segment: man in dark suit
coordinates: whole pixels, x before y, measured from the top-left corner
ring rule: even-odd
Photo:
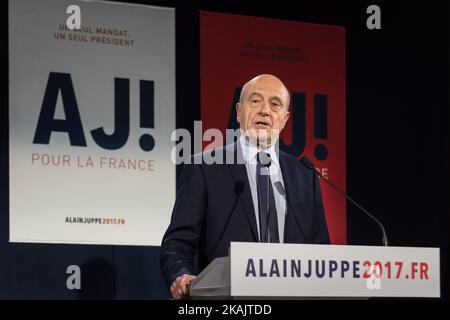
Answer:
[[[195,278],[195,274],[216,258],[228,255],[228,249],[231,241],[250,242],[310,243],[328,244],[329,240],[319,184],[316,175],[299,163],[297,159],[275,148],[277,140],[289,117],[289,107],[290,95],[283,83],[276,76],[264,74],[254,78],[243,86],[237,109],[237,120],[240,125],[240,138],[233,144],[211,151],[213,156],[221,155],[222,163],[206,164],[200,160],[206,153],[194,156],[192,160],[194,164],[185,164],[183,170],[170,224],[163,238],[161,249],[161,264],[164,277],[173,297],[179,299],[187,296],[190,282]]]

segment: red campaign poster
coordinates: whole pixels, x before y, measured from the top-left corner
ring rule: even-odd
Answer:
[[[345,53],[345,31],[344,27],[208,12],[201,11],[200,16],[201,106],[202,129],[204,133],[209,128],[218,128],[224,132],[226,128],[237,128],[235,108],[242,85],[255,76],[264,73],[274,74],[282,80],[291,93],[291,116],[281,136],[280,149],[300,158],[303,154],[309,157],[327,178],[343,190],[346,191],[346,158]],[[346,200],[321,180],[321,185],[329,233],[333,244],[346,244]]]

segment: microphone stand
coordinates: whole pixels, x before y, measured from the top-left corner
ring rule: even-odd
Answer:
[[[388,246],[388,240],[387,236],[386,231],[383,225],[379,220],[360,205],[351,198],[339,188],[335,185],[329,180],[321,174],[319,170],[317,170],[313,164],[308,158],[304,157],[301,160],[304,165],[311,170],[320,177],[336,191],[341,195],[345,197],[348,200],[354,205],[361,210],[378,224],[381,229],[382,233],[382,241],[384,246]]]

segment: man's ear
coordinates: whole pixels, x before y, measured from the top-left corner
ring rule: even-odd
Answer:
[[[236,111],[237,117],[236,119],[238,123],[240,123],[241,109],[240,103],[237,103],[236,106]]]
[[[284,116],[284,117],[283,130],[290,116],[290,112],[288,110]]]

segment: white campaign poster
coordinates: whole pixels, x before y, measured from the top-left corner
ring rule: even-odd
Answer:
[[[173,143],[170,138],[175,126],[175,25],[173,9],[108,2],[65,0],[9,0],[9,52],[10,200],[10,242],[70,243],[136,245],[160,245],[163,234],[168,225],[175,196],[175,167],[170,158]],[[80,29],[70,30],[66,23],[75,23],[78,16],[80,23]],[[69,5],[76,5],[80,11],[72,9],[67,13]]]

